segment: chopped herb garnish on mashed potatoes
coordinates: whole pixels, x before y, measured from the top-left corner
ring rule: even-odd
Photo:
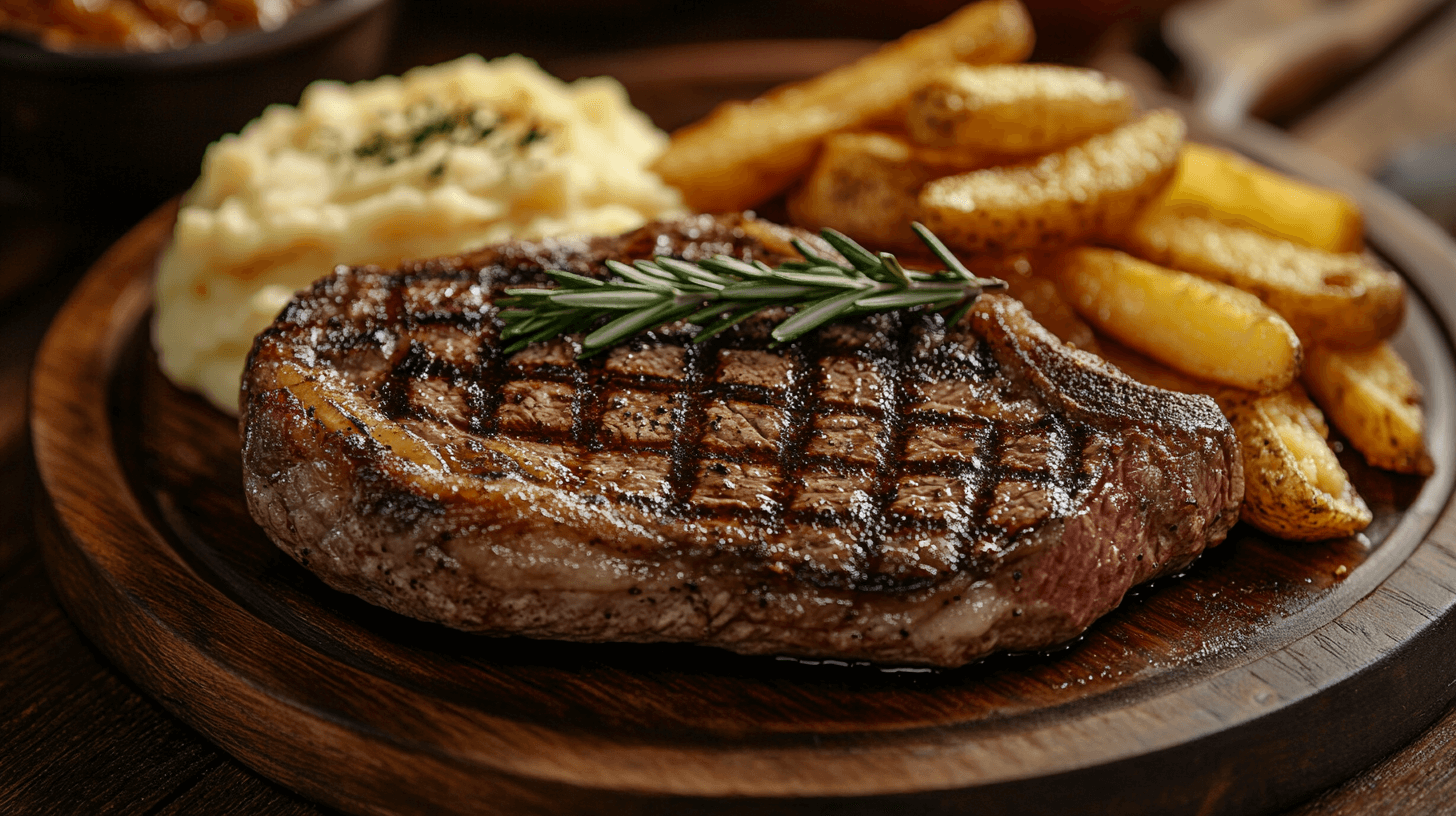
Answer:
[[[622,87],[607,77],[564,83],[542,72],[532,61],[516,56],[490,61],[472,57],[354,85],[320,81],[307,89],[297,107],[272,106],[237,135],[229,135],[208,148],[200,179],[184,198],[172,242],[162,257],[158,273],[154,338],[163,370],[179,385],[196,389],[229,414],[236,412],[240,376],[254,336],[271,322],[294,293],[341,264],[394,266],[406,259],[454,253],[507,239],[576,234],[616,234],[682,211],[680,195],[646,168],[666,148],[667,138],[630,104]]]

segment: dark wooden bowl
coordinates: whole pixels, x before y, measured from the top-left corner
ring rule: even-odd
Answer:
[[[1251,128],[1229,137],[1232,145],[1277,167],[1347,189],[1366,208],[1370,244],[1408,277],[1413,290],[1410,319],[1397,343],[1427,390],[1436,475],[1425,481],[1368,470],[1354,456],[1343,459],[1377,516],[1366,536],[1318,544],[1274,542],[1243,526],[1183,575],[1141,589],[1075,643],[1052,653],[998,656],[952,672],[742,656],[693,646],[593,645],[476,637],[405,619],[330,590],[274,547],[245,511],[235,423],[161,377],[147,344],[152,265],[175,211],[156,211],[102,258],[55,321],[36,364],[32,416],[36,460],[49,499],[41,518],[47,564],[62,602],[86,634],[150,695],[250,767],[321,802],[359,813],[1066,813],[1225,814],[1263,811],[1291,803],[1364,767],[1432,722],[1456,694],[1456,513],[1450,501],[1456,466],[1456,371],[1448,328],[1456,325],[1456,246],[1383,191],[1332,170],[1271,133]]]

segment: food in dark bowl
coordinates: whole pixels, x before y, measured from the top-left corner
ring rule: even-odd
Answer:
[[[0,30],[32,39],[53,50],[121,48],[128,51],[162,51],[185,47],[195,42],[212,43],[239,32],[253,29],[274,30],[303,8],[314,4],[317,0],[181,0],[142,2],[135,0],[110,0],[98,4],[68,0],[5,0],[0,3]]]
[[[184,190],[196,176],[205,146],[222,134],[236,131],[270,103],[294,101],[309,82],[322,78],[357,80],[379,73],[392,26],[391,0],[322,0],[272,30],[245,30],[212,43],[200,41],[182,48],[157,52],[128,52],[123,48],[56,51],[23,36],[0,35],[0,172],[18,180],[42,200],[74,208],[138,210]]]

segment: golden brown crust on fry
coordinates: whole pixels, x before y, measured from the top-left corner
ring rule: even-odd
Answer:
[[[1185,143],[1173,181],[1155,205],[1180,214],[1201,216],[1330,252],[1359,252],[1363,247],[1363,220],[1357,205],[1341,193],[1294,179],[1225,150],[1197,143]]]
[[[1304,380],[1312,395],[1352,444],[1372,466],[1403,473],[1429,475],[1435,467],[1426,447],[1421,389],[1404,362],[1387,342],[1368,349],[1348,351],[1316,346],[1310,349]]]
[[[1130,88],[1091,69],[1049,65],[960,66],[946,69],[913,96],[907,113],[905,126],[912,138],[925,145],[958,146],[1025,156],[1061,148],[1073,142],[1113,129],[1127,120],[1135,108]]]
[[[1162,208],[1150,208],[1115,241],[1134,254],[1154,262],[1228,284],[1254,294],[1289,321],[1304,341],[1344,348],[1367,347],[1394,334],[1404,317],[1404,285],[1397,273],[1379,266],[1369,255],[1329,253],[1202,217],[1178,214]]]
[[[1286,539],[1313,541],[1353,535],[1368,526],[1373,516],[1324,440],[1328,431],[1318,410],[1301,389],[1297,386],[1282,392],[1227,401],[1223,407],[1239,439],[1244,456],[1246,487],[1241,518],[1266,532]]]
[[[808,170],[823,138],[829,135],[903,117],[903,107],[929,71],[956,62],[979,64],[1019,61],[1029,54],[1033,38],[1031,23],[1024,7],[1015,0],[985,0],[965,7],[938,24],[911,33],[852,64],[799,83],[782,86],[753,101],[724,103],[702,120],[674,133],[671,145],[653,168],[670,184],[681,190],[688,205],[710,213],[750,208],[781,191]]]
[[[1159,192],[1174,170],[1184,134],[1183,120],[1175,112],[1159,109],[1108,133],[1098,135],[1025,164],[979,170],[930,182],[919,195],[927,226],[951,246],[964,251],[998,254],[1032,250],[1044,250],[1097,237],[1114,227],[1119,228]]]
[[[1047,268],[1069,304],[1094,327],[1126,345],[1192,377],[1259,392],[1274,391],[1288,386],[1298,376],[1302,360],[1301,344],[1287,323],[1254,296],[1229,286],[1146,262],[1115,250],[1081,247],[1059,254]]]
[[[788,210],[794,223],[811,229],[834,228],[864,243],[891,249],[924,249],[908,225],[921,218],[917,195],[924,184],[930,180],[994,163],[996,159],[974,151],[919,147],[898,134],[872,132],[835,134],[827,139],[810,175],[788,196]]]

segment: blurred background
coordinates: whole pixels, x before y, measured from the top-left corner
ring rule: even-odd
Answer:
[[[270,102],[292,102],[313,78],[358,79],[475,53],[491,56],[520,52],[567,77],[610,70],[624,80],[637,103],[669,130],[698,117],[719,97],[752,95],[786,78],[818,72],[908,30],[940,20],[961,4],[955,0],[909,0],[895,4],[854,0],[725,0],[716,4],[683,0],[545,0],[521,5],[464,0],[212,0],[0,0],[0,97],[0,204],[7,214],[42,211],[108,217],[125,224],[188,186],[207,140],[239,128]],[[1246,114],[1268,120],[1349,167],[1385,178],[1451,227],[1453,212],[1439,200],[1454,187],[1450,143],[1456,124],[1456,3],[1444,0],[1027,0],[1039,37],[1033,59],[1095,66],[1146,90],[1187,98],[1217,124],[1234,127]],[[36,10],[95,35],[118,37],[129,1],[176,20],[148,37],[133,34],[128,47],[159,50],[137,54],[35,31]]]

